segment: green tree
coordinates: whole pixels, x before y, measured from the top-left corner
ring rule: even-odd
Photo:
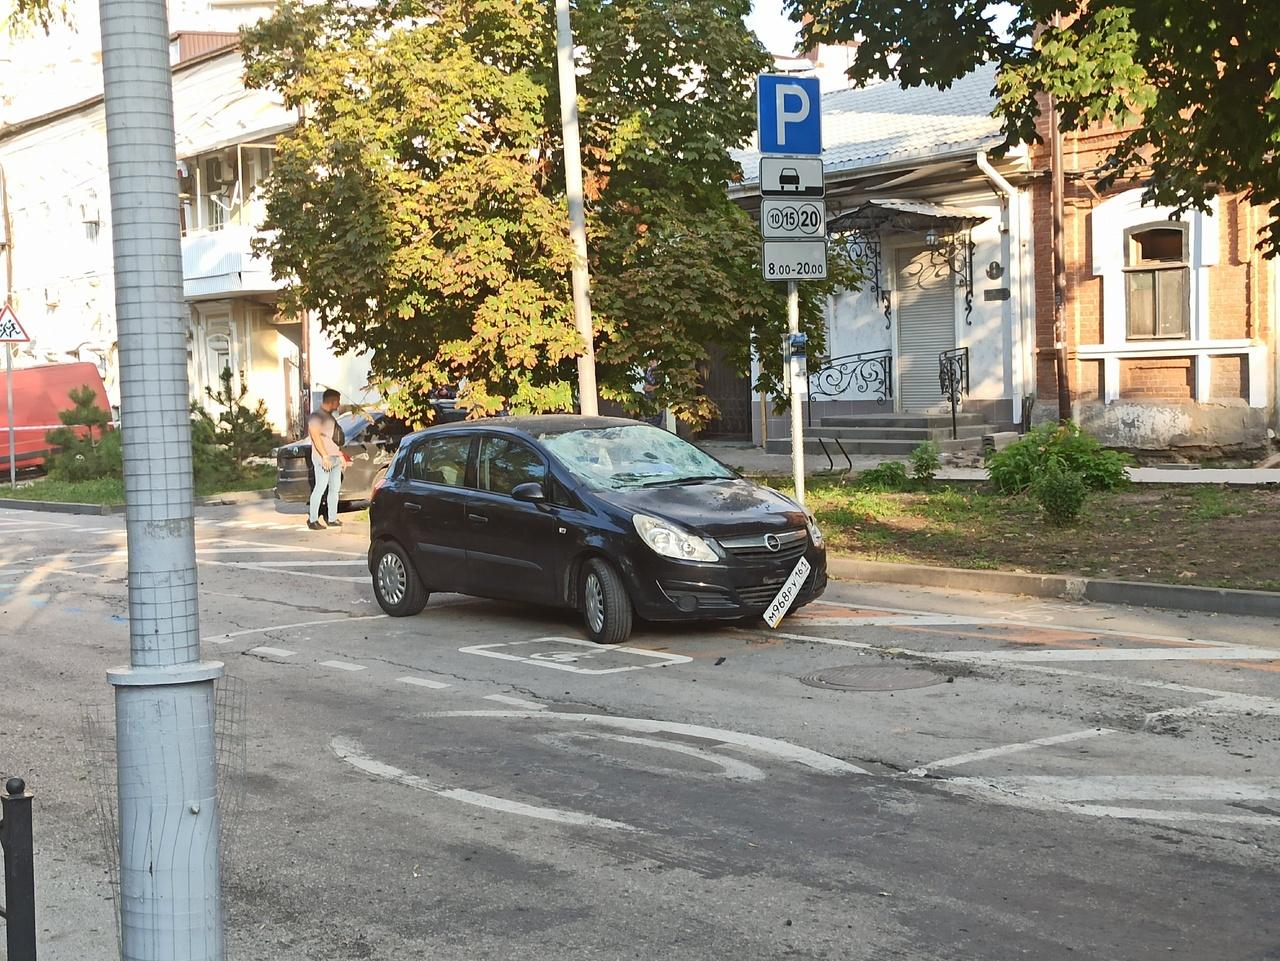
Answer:
[[[1276,37],[1280,35],[1280,4],[1250,0],[1128,0],[1026,0],[1019,2],[936,0],[786,0],[793,19],[812,18],[803,29],[804,43],[861,41],[850,76],[857,83],[879,78],[897,79],[905,88],[925,84],[944,87],[982,63],[992,61],[1000,65],[996,89],[1009,143],[1034,142],[1044,93],[1055,96],[1064,133],[1107,122],[1122,126],[1141,121],[1112,152],[1102,171],[1104,186],[1149,171],[1146,200],[1183,209],[1204,208],[1217,191],[1241,192],[1280,218],[1280,168],[1275,155],[1280,142],[1280,69]],[[1273,220],[1260,244],[1271,256],[1280,251],[1280,224]]]
[[[267,455],[276,443],[275,434],[269,422],[269,412],[261,399],[252,407],[244,403],[249,393],[247,384],[233,385],[231,369],[227,367],[219,374],[219,390],[206,389],[206,395],[216,406],[216,417],[197,405],[193,405],[193,464],[199,472],[202,462],[209,459],[209,443],[225,452],[230,462],[231,476],[241,475],[247,458]]]
[[[71,481],[92,479],[121,473],[121,452],[119,432],[106,430],[111,421],[111,412],[98,406],[96,393],[92,387],[86,385],[71,390],[68,395],[73,407],[58,412],[59,420],[64,426],[46,433],[46,442],[54,451],[49,461],[48,472],[51,478]]]
[[[328,0],[306,5],[291,0],[243,36],[249,84],[280,91],[288,105],[304,109],[306,121],[280,141],[268,193],[268,252],[293,309],[311,309],[340,350],[370,351],[375,380],[398,415],[428,421],[427,390],[467,378],[463,401],[478,412],[564,409],[573,405],[573,360],[582,348],[572,321],[568,278],[571,259],[564,194],[552,5],[546,0],[380,0],[371,4]],[[784,291],[759,277],[757,233],[749,216],[729,201],[724,186],[742,175],[726,149],[746,141],[753,125],[752,78],[769,60],[743,24],[749,0],[581,0],[574,17],[581,50],[579,83],[598,370],[602,396],[637,405],[634,382],[651,363],[659,364],[654,400],[696,423],[713,412],[699,391],[698,367],[718,344],[745,370],[753,345],[767,360],[764,383],[775,383],[785,318]],[[803,320],[820,345],[823,284],[805,284]],[[833,257],[839,282],[856,281],[849,264]]]

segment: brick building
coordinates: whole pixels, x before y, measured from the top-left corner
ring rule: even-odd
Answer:
[[[1064,204],[1062,248],[1066,283],[1061,315],[1072,416],[1107,444],[1139,451],[1171,451],[1192,455],[1257,451],[1268,447],[1268,430],[1277,423],[1276,261],[1266,261],[1255,248],[1267,211],[1231,194],[1215,198],[1208,212],[1189,212],[1176,219],[1171,209],[1142,205],[1143,180],[1121,183],[1104,192],[1098,188],[1098,170],[1124,131],[1101,128],[1063,137]],[[1036,422],[1059,415],[1054,301],[1052,161],[1047,120],[1040,129],[1044,143],[1031,149],[1033,184],[1034,292],[1036,324]]]

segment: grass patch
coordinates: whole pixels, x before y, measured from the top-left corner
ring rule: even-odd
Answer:
[[[1280,491],[1263,488],[1239,490],[1222,487],[1133,485],[1116,492],[1091,494],[1078,523],[1062,529],[1048,525],[1036,503],[1026,496],[1003,496],[971,486],[945,486],[895,493],[870,491],[839,479],[814,478],[806,496],[833,552],[870,559],[985,570],[1018,570],[1127,580],[1280,591],[1280,555],[1273,546],[1280,541]],[[777,478],[774,485],[783,489],[787,483]]]
[[[1,496],[24,500],[90,504],[108,506],[124,504],[124,484],[120,478],[105,478],[83,481],[60,481],[43,478],[30,483],[22,485],[15,490],[5,491]],[[196,487],[195,496],[199,497],[231,492],[267,490],[273,487],[276,479],[276,468],[270,464],[251,468],[240,479],[214,484],[203,484]]]

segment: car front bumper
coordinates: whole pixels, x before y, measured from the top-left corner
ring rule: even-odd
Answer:
[[[797,564],[797,558],[757,563],[689,564],[643,555],[622,565],[636,613],[645,620],[662,621],[741,619],[763,614]],[[810,545],[804,555],[811,569],[791,610],[795,610],[821,596],[827,585],[826,552]]]

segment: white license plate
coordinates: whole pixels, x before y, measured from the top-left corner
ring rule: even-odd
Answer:
[[[797,564],[776,596],[767,609],[764,615],[765,622],[772,628],[776,628],[793,604],[799,593],[804,582],[811,570],[811,566],[806,559],[802,557]]]

